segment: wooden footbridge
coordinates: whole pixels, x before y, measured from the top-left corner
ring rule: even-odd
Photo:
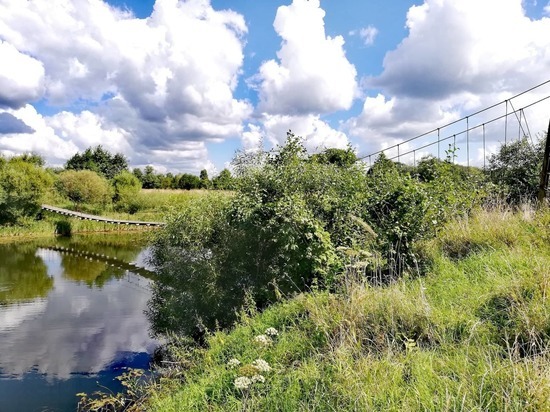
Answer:
[[[133,225],[138,226],[161,227],[166,224],[163,222],[150,222],[144,221],[122,220],[105,217],[83,213],[73,211],[44,204],[40,207],[44,211],[70,217],[76,218],[82,220],[87,220],[106,223],[118,225]]]

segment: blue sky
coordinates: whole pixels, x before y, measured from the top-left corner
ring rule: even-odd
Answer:
[[[98,144],[127,156],[132,166],[154,165],[160,171],[199,173],[205,167],[214,174],[228,165],[236,150],[254,150],[260,144],[267,148],[283,142],[288,128],[303,137],[310,152],[350,145],[360,154],[380,149],[452,121],[550,79],[550,3],[546,0],[393,0],[285,0],[107,0],[0,1],[0,152],[8,156],[30,151],[42,154],[50,165],[62,165],[73,153]],[[541,104],[524,113],[534,134],[544,129],[550,108]],[[518,107],[550,94],[550,85],[513,102]],[[489,149],[494,151],[502,137],[502,124],[487,135]],[[479,144],[464,161],[481,163],[480,133],[471,137]]]

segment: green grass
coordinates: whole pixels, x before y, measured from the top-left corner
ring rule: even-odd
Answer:
[[[243,315],[238,325],[230,332],[217,332],[209,335],[207,350],[185,345],[176,346],[167,376],[150,388],[145,410],[154,411],[426,411],[550,411],[550,300],[550,211],[514,213],[506,211],[479,212],[469,219],[453,223],[444,229],[436,239],[421,245],[423,256],[430,262],[428,273],[423,276],[413,274],[387,287],[371,287],[349,274],[338,293],[310,292],[278,303],[260,314]],[[234,379],[250,372],[251,367],[231,368],[226,363],[234,357],[247,366],[259,358],[266,360],[274,370],[264,374],[266,383],[256,383],[245,390],[235,388]],[[274,327],[280,332],[269,347],[259,346],[254,339],[269,327]]]

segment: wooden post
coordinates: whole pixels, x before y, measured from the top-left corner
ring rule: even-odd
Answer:
[[[549,188],[550,163],[550,122],[549,120],[548,132],[547,130],[545,149],[542,167],[540,178],[540,182],[538,194],[538,199],[539,203],[542,203],[546,197],[546,193]]]

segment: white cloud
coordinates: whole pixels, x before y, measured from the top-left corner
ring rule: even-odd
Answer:
[[[278,60],[270,60],[262,64],[257,75],[252,79],[259,91],[260,100],[259,111],[271,114],[290,115],[302,115],[316,113],[327,113],[350,108],[357,91],[356,76],[356,69],[347,59],[343,47],[344,41],[342,36],[331,37],[325,35],[324,22],[325,11],[320,8],[319,0],[294,0],[291,5],[279,7],[274,24],[275,31],[282,39],[282,45],[277,54]]]
[[[520,85],[535,83],[539,80],[545,80],[548,75],[546,68],[550,63],[550,55],[546,52],[550,46],[550,19],[532,20],[525,16],[520,0],[464,0],[460,2],[448,0],[426,0],[421,6],[412,6],[407,15],[408,35],[394,51],[388,52],[384,60],[384,71],[380,77],[371,79],[371,83],[395,94],[428,98],[440,98],[465,91],[473,93],[487,93],[499,89],[516,88]],[[494,17],[498,9],[498,18]]]
[[[207,0],[157,0],[152,15],[146,19],[137,19],[128,12],[116,9],[99,0],[53,0],[49,2],[35,1],[4,0],[0,5],[0,36],[13,53],[18,53],[20,73],[32,73],[14,84],[27,86],[16,90],[4,89],[5,96],[0,95],[0,100],[13,101],[12,106],[21,106],[41,96],[41,82],[46,100],[50,104],[70,105],[76,102],[95,113],[95,127],[108,132],[100,133],[101,138],[77,132],[73,136],[81,136],[88,144],[102,143],[121,148],[130,141],[145,158],[148,151],[153,159],[155,152],[189,154],[190,165],[196,161],[196,147],[189,153],[186,148],[192,143],[203,152],[205,139],[222,139],[241,134],[243,121],[251,114],[252,108],[248,102],[234,98],[233,93],[237,85],[243,60],[244,34],[248,31],[243,17],[231,11],[215,11]],[[72,117],[66,113],[52,120],[58,127],[56,133],[74,126],[81,131],[91,127],[91,115],[83,112]],[[168,162],[183,164],[186,160],[177,158],[168,154]],[[75,140],[74,145],[80,147],[83,142]],[[43,80],[40,75],[39,67],[43,67]],[[0,83],[3,74],[0,67]]]
[[[549,1],[546,6],[544,6],[543,10],[545,15],[550,16],[550,1]]]
[[[44,156],[50,165],[62,165],[67,159],[78,151],[79,147],[71,140],[71,136],[67,134],[64,138],[56,133],[54,129],[49,123],[48,119],[39,114],[32,105],[27,105],[17,110],[9,109],[1,113],[7,113],[16,119],[18,119],[32,129],[27,133],[8,133],[0,135],[0,152],[7,154],[14,154],[33,151]]]
[[[309,152],[319,152],[327,148],[346,148],[349,142],[345,133],[334,129],[317,115],[290,116],[288,115],[264,115],[262,119],[262,125],[261,129],[257,127],[249,127],[249,133],[253,133],[256,139],[264,138],[266,142],[272,145],[283,144],[286,139],[287,133],[290,129],[297,136],[304,138],[304,143]]]
[[[421,6],[412,6],[407,15],[408,36],[394,49],[386,54],[383,73],[379,77],[363,79],[364,86],[382,89],[378,97],[367,97],[361,114],[345,123],[349,135],[361,137],[365,141],[361,148],[364,153],[390,145],[436,128],[500,101],[548,79],[548,68],[550,64],[550,19],[533,20],[525,16],[521,0],[464,0],[460,2],[448,0],[425,0]],[[537,106],[526,111],[532,133],[538,132],[547,120],[543,106]],[[482,123],[493,117],[505,114],[504,104],[491,112],[469,119],[469,126]],[[516,109],[549,93],[547,88],[513,100]],[[504,140],[504,120],[486,136],[493,141]],[[466,130],[467,121],[441,131],[443,137]],[[477,140],[470,152],[470,158],[474,159],[482,138],[480,129],[468,136]],[[466,157],[465,134],[459,134],[456,141],[461,144],[460,157]],[[426,137],[431,141],[437,138],[437,133]],[[510,117],[517,136],[517,123]],[[441,144],[443,152],[449,141]],[[420,143],[429,143],[421,138]],[[498,18],[494,17],[498,9]]]
[[[379,32],[377,28],[371,25],[368,26],[363,28],[359,30],[355,30],[348,32],[352,36],[359,35],[359,36],[363,41],[366,46],[370,46],[374,44],[375,39]]]
[[[36,100],[42,96],[44,85],[44,68],[41,62],[27,55],[20,52],[12,45],[0,39],[0,80],[0,107],[7,107],[16,108],[20,107],[29,101]]]

